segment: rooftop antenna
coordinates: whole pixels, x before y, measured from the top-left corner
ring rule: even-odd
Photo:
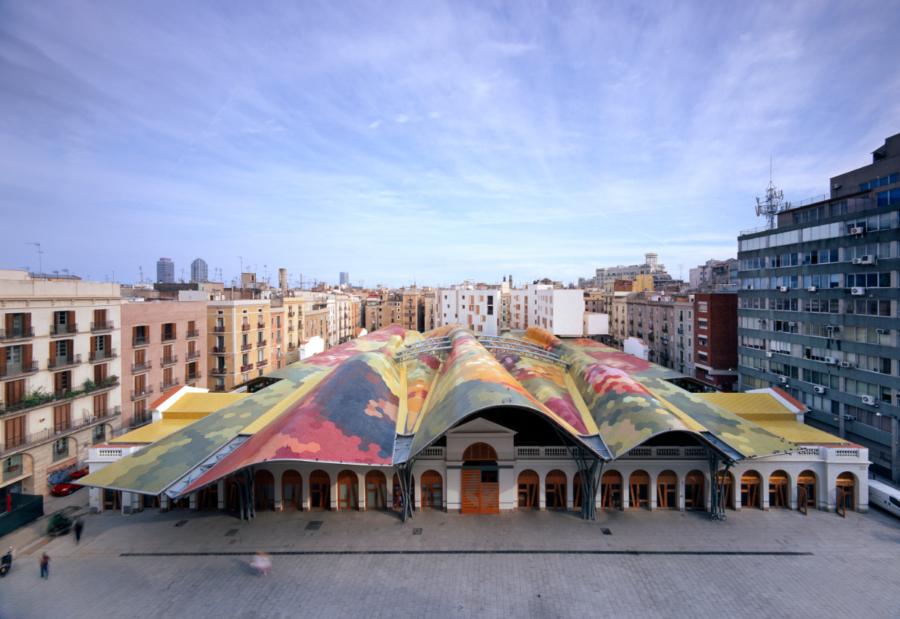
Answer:
[[[238,256],[241,265],[241,269],[240,273],[241,273],[240,277],[241,283],[241,287],[242,289],[242,284],[243,276],[242,278],[243,270],[242,256]]]
[[[140,283],[143,284],[143,275],[142,268],[140,265],[139,267]]]
[[[39,256],[39,271],[42,275],[42,255],[41,244],[36,242],[32,243],[25,243],[31,245],[35,245],[37,248],[37,252]]]
[[[679,279],[682,279],[682,276],[684,263],[682,263],[677,265],[679,268]]]
[[[770,156],[770,181],[766,189],[766,197],[763,199],[757,197],[756,216],[765,216],[767,221],[766,226],[766,230],[772,230],[776,228],[776,216],[779,211],[789,207],[789,203],[787,204],[783,202],[784,197],[783,190],[777,190],[772,180],[772,159]]]

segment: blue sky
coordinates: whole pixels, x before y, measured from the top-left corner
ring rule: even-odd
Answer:
[[[572,282],[599,267],[640,262],[645,252],[655,251],[674,275],[710,258],[734,257],[738,231],[760,225],[752,206],[769,181],[769,157],[774,157],[774,180],[790,200],[826,193],[828,177],[868,164],[871,151],[900,130],[900,12],[892,2],[721,3],[492,2],[41,2],[0,2],[0,206],[3,229],[0,268],[38,268],[37,253],[26,241],[42,242],[44,271],[67,268],[84,277],[134,282],[141,267],[152,276],[159,256],[174,258],[178,275],[198,255],[231,280],[241,269],[238,256],[261,272],[286,266],[294,279],[337,281],[340,270],[366,285],[449,284],[468,278],[493,283],[512,273],[518,283],[541,276]]]

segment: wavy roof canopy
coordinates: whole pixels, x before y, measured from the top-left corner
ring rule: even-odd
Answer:
[[[462,326],[452,324],[422,335],[393,325],[269,374],[280,381],[224,407],[83,479],[81,483],[149,494],[190,492],[241,469],[267,461],[312,461],[392,466],[412,458],[466,418],[493,407],[509,407],[540,416],[600,458],[617,458],[655,435],[669,431],[687,432],[722,454],[725,445],[734,457],[755,457],[790,451],[796,447],[753,423],[666,381],[681,375],[585,339],[563,340],[532,326],[525,334],[505,335],[499,349]],[[214,394],[192,394],[191,407],[204,407],[197,399]],[[547,353],[528,354],[536,348]]]

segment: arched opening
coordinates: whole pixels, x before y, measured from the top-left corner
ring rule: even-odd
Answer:
[[[547,509],[560,509],[565,510],[567,507],[566,487],[567,483],[567,478],[565,472],[558,470],[552,470],[547,475],[545,481],[545,504]]]
[[[855,510],[855,479],[852,473],[846,472],[839,475],[836,481],[837,495],[837,507],[840,514],[845,515],[846,510]]]
[[[309,478],[310,488],[310,510],[326,510],[330,509],[330,478],[327,472],[320,470],[316,470],[311,473]]]
[[[218,510],[218,483],[214,483],[198,491],[197,496],[197,510]]]
[[[493,447],[485,443],[474,443],[465,450],[463,457],[464,462],[461,472],[461,485],[462,491],[461,512],[465,514],[499,514],[499,469],[497,464],[498,456]]]
[[[606,509],[622,509],[622,475],[616,471],[606,471],[601,478],[601,508]]]
[[[289,469],[282,474],[282,508],[286,510],[302,510],[302,477],[300,473],[293,469]]]
[[[691,470],[685,478],[685,509],[690,510],[697,510],[701,511],[705,510],[705,495],[704,491],[705,481],[705,475],[700,470]]]
[[[816,480],[815,474],[809,470],[804,470],[798,477],[798,508],[806,514],[809,508],[816,509],[817,505]]]
[[[678,479],[676,473],[670,470],[665,470],[658,475],[657,482],[657,507],[661,509],[677,509],[677,491]]]
[[[787,473],[781,470],[777,470],[771,475],[769,481],[769,507],[775,509],[790,509],[789,487],[790,489]]]
[[[393,490],[392,505],[394,509],[401,509],[403,504],[403,498],[398,475],[395,473],[393,477]],[[411,498],[414,511],[416,509],[415,494],[415,476],[411,476],[411,488],[412,496]]]
[[[358,477],[353,471],[345,470],[338,473],[338,510],[344,509],[357,510],[359,505],[358,502],[359,491],[358,484],[359,484]]]
[[[122,495],[121,491],[113,490],[104,488],[103,491],[103,511],[114,511],[121,510],[121,505]]]
[[[724,489],[723,486],[723,479],[724,471],[718,471],[716,486],[711,490],[714,492],[724,491],[724,508],[734,509],[734,479],[733,474],[729,472],[727,476],[724,479]]]
[[[240,510],[240,492],[238,484],[244,485],[244,479],[240,476],[236,477],[233,476],[226,479],[225,488],[226,499],[225,504],[225,510],[236,512]]]
[[[428,470],[423,473],[421,477],[422,491],[421,497],[423,509],[434,509],[443,510],[443,490],[442,477],[439,472],[432,470]]]
[[[274,490],[274,486],[275,482],[273,474],[267,470],[260,469],[254,475],[255,508],[260,511],[265,510],[270,510],[274,511],[275,507]]]
[[[630,492],[629,496],[631,509],[650,509],[650,494],[649,489],[650,479],[649,475],[646,471],[640,470],[632,473],[629,480],[629,488]]]
[[[365,477],[366,497],[366,509],[387,510],[387,504],[386,477],[381,471],[373,470],[367,473]]]
[[[754,471],[748,471],[741,476],[741,504],[742,508],[761,508],[760,490],[761,482],[760,475]]]
[[[539,496],[538,492],[539,486],[539,476],[535,471],[528,469],[520,473],[518,477],[518,508],[523,509],[539,509]]]

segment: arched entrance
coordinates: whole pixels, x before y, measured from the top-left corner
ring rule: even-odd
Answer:
[[[761,482],[760,475],[754,471],[748,471],[741,476],[741,504],[742,508],[761,508],[760,490]]]
[[[357,510],[359,505],[358,501],[359,491],[359,486],[358,476],[353,471],[345,470],[338,473],[338,510],[346,509]]]
[[[523,509],[539,509],[539,477],[535,471],[528,469],[520,473],[518,479],[518,508]]]
[[[422,491],[421,497],[423,509],[434,509],[443,510],[443,490],[442,477],[439,472],[432,470],[428,470],[423,473],[421,477]]]
[[[649,490],[650,478],[648,473],[642,470],[632,472],[629,481],[629,487],[630,509],[650,509],[650,495]]]
[[[302,510],[302,477],[300,473],[293,469],[289,469],[282,474],[282,506],[284,510]]]
[[[606,471],[601,478],[601,508],[606,509],[621,509],[622,505],[622,475],[616,471]]]
[[[274,492],[274,488],[275,480],[273,474],[269,471],[262,469],[254,473],[255,508],[260,511],[265,510],[270,510],[274,511],[275,507]]]
[[[844,515],[848,509],[851,511],[855,509],[855,479],[852,473],[846,472],[839,475],[836,481],[837,495],[837,506],[838,512]]]
[[[497,464],[498,456],[493,447],[485,443],[474,443],[465,450],[463,457],[464,463],[461,471],[462,491],[461,511],[465,514],[499,514],[499,469]]]
[[[717,493],[724,491],[724,508],[734,509],[734,478],[731,472],[724,479],[724,489],[723,486],[723,479],[724,471],[720,471],[717,476],[716,486],[712,490]]]
[[[567,478],[565,472],[558,470],[552,470],[547,475],[545,481],[545,504],[547,509],[558,509],[565,510],[567,507],[566,487],[567,483]]]
[[[366,509],[387,510],[386,476],[381,471],[373,470],[367,473],[365,477],[366,499]]]
[[[658,475],[657,482],[657,507],[661,509],[677,509],[677,491],[678,479],[676,473],[670,470],[665,470]]]
[[[704,473],[698,470],[693,470],[685,477],[685,509],[690,510],[697,510],[701,511],[705,510],[705,495],[704,491],[705,479]]]
[[[778,470],[771,475],[769,481],[769,508],[790,509],[789,488],[789,481],[786,471]]]
[[[218,483],[214,483],[197,491],[197,506],[198,510],[218,510]]]
[[[393,477],[393,490],[392,505],[394,509],[401,509],[403,500],[398,474],[395,473]],[[416,509],[415,494],[415,477],[411,475],[411,488],[412,496],[411,498],[414,511]]]
[[[817,505],[816,482],[815,474],[809,470],[804,470],[798,477],[798,509],[807,514],[809,508],[816,509]]]
[[[310,488],[310,510],[326,510],[330,509],[330,477],[327,472],[320,470],[316,470],[311,473],[309,478]]]

